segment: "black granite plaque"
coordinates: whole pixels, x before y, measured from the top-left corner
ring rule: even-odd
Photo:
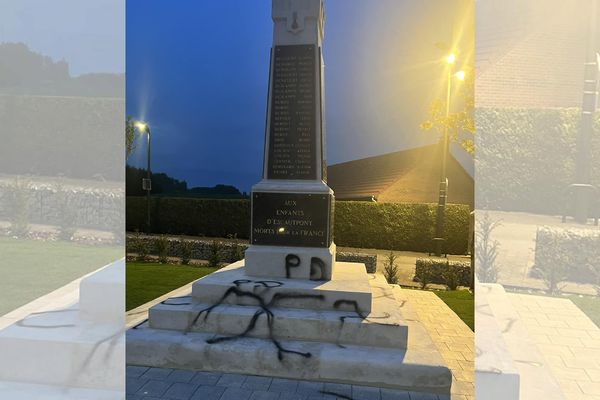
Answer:
[[[332,230],[330,225],[333,199],[332,195],[253,192],[252,197],[252,222],[251,243],[257,245],[269,245],[315,247],[329,247],[332,239]]]
[[[272,90],[270,98],[270,127],[268,140],[267,169],[267,179],[304,179],[309,180],[316,179],[317,170],[316,147],[317,140],[316,123],[316,87],[317,71],[316,64],[317,56],[316,45],[289,45],[285,46],[275,46],[273,51],[272,82]]]

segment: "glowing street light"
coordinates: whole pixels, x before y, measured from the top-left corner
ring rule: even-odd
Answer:
[[[436,232],[434,240],[435,246],[435,256],[442,256],[442,245],[444,241],[444,226],[445,208],[447,200],[448,190],[447,167],[447,162],[449,150],[449,140],[448,123],[445,124],[443,139],[442,160],[441,176],[439,184],[439,191],[437,212],[436,219]],[[446,64],[448,64],[447,83],[446,109],[445,116],[447,121],[449,120],[450,110],[451,91],[453,76],[460,81],[465,80],[465,72],[460,70],[453,74],[453,70],[452,66],[456,61],[456,57],[453,52],[446,57]]]
[[[133,124],[142,134],[146,133],[148,138],[147,145],[147,165],[146,178],[142,180],[142,189],[146,191],[147,214],[147,218],[146,225],[147,233],[150,233],[150,204],[151,182],[150,157],[150,129],[149,125],[145,122],[141,121],[137,121]]]
[[[145,133],[147,130],[149,134],[149,128],[147,123],[140,121],[136,121],[134,125],[140,132]]]

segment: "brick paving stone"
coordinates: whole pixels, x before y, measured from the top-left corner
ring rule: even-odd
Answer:
[[[156,368],[152,367],[154,368],[149,368],[142,376],[143,378],[152,379],[158,379],[156,380],[166,379],[169,374],[173,371],[172,369],[160,368]]]
[[[382,388],[380,391],[382,400],[410,400],[409,393],[410,392],[397,390],[389,389]]]
[[[278,378],[274,378],[271,383],[269,387],[268,391],[275,392],[284,392],[295,393],[297,389],[298,385],[298,381],[296,380]]]
[[[131,394],[135,394],[142,386],[148,382],[148,379],[140,378],[135,377],[131,378],[127,376],[126,379],[126,393]]]
[[[149,369],[149,367],[141,366],[127,366],[126,369],[126,376],[128,377],[135,378],[139,377]]]
[[[252,394],[250,398],[250,400],[278,400],[279,396],[279,394],[275,392],[271,392],[259,390],[255,390]]]
[[[178,382],[174,382],[165,393],[163,397],[170,400],[189,400],[193,394],[200,385],[194,384]]]
[[[578,382],[579,386],[580,386],[582,391],[584,394],[600,396],[600,383],[592,382]]]
[[[197,390],[196,390],[190,400],[219,400],[227,388],[219,386],[199,386]]]
[[[335,393],[335,394],[344,396],[351,397],[352,393],[352,386],[347,384],[329,383],[325,383],[324,386],[323,391],[326,392]]]
[[[213,386],[217,384],[222,375],[221,373],[205,372],[196,372],[196,373],[191,380],[190,383],[196,383],[202,385],[206,385]]]
[[[380,389],[378,388],[363,386],[352,385],[352,396],[353,400],[381,400],[381,396]]]
[[[242,385],[242,387],[248,389],[258,391],[267,391],[271,384],[272,378],[259,376],[248,376]]]
[[[235,387],[227,387],[225,391],[219,400],[248,400],[252,394],[251,390]]]
[[[247,377],[243,375],[239,374],[222,374],[221,378],[218,381],[216,385],[219,386],[224,386],[234,388],[241,388],[243,384]]]
[[[172,384],[171,382],[162,381],[156,380],[150,380],[140,388],[136,394],[144,396],[151,396],[160,397],[164,395],[167,390]]]
[[[306,396],[322,395],[321,391],[322,392],[324,385],[322,382],[303,381],[299,381],[298,386],[296,392],[299,394]]]
[[[306,400],[306,396],[304,396],[300,394],[291,392],[281,392],[278,400]]]
[[[438,399],[437,395],[426,393],[414,392],[410,392],[410,399],[413,400],[438,400]]]
[[[191,380],[195,375],[195,371],[177,369],[172,371],[170,375],[165,379],[172,382],[176,382],[189,383]]]

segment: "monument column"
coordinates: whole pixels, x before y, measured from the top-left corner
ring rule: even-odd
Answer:
[[[321,46],[323,37],[324,13],[322,0],[272,0],[272,17],[274,24],[269,80],[269,89],[265,136],[265,151],[262,180],[252,188],[251,202],[252,214],[250,245],[245,254],[246,275],[277,278],[282,277],[319,280],[330,280],[335,262],[335,245],[333,241],[333,192],[326,183],[323,75],[323,67]]]

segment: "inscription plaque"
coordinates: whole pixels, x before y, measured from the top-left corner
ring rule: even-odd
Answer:
[[[274,47],[273,54],[272,88],[270,110],[270,125],[268,143],[268,152],[267,179],[300,179],[311,180],[316,179],[316,104],[316,62],[317,56],[316,45],[287,45]]]
[[[330,222],[333,196],[324,194],[301,194],[254,192],[252,196],[252,222],[251,243],[257,245],[269,245],[315,247],[329,247],[331,243],[332,233]]]

